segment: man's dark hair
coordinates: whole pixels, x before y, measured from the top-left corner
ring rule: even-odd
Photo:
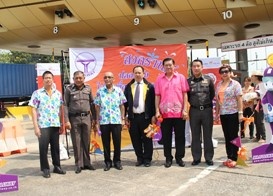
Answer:
[[[52,75],[53,78],[55,76],[51,73],[53,72],[47,71],[45,71],[42,75],[43,80],[44,79],[45,75],[49,74]]]
[[[203,64],[202,60],[198,59],[196,59],[192,61],[191,66],[193,65],[193,62],[200,62],[202,66]]]
[[[175,62],[173,58],[168,57],[164,59],[162,63],[164,64],[162,65],[164,65],[166,61],[172,61],[175,66]]]
[[[144,67],[140,65],[136,65],[133,69],[133,73],[136,68],[141,68],[144,73]]]
[[[75,71],[73,75],[74,78],[76,75],[81,74],[84,76],[86,75],[81,71]]]

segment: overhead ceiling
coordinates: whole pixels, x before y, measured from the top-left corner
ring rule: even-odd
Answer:
[[[83,48],[106,47],[128,45],[153,45],[186,43],[190,40],[199,39],[204,39],[209,41],[209,47],[218,48],[224,42],[253,38],[254,36],[268,35],[273,33],[273,0],[156,0],[157,4],[152,9],[145,0],[145,8],[141,9],[138,5],[136,0],[0,0],[0,48],[5,49],[44,54],[52,54],[53,49],[56,55],[60,55],[61,51],[65,51],[69,48]],[[64,14],[62,19],[56,15],[54,11],[62,11],[67,8],[72,14],[72,18]],[[246,25],[256,23],[260,25],[257,28],[249,29],[244,28]],[[204,43],[200,44],[188,44],[194,48],[205,48]],[[177,30],[177,33],[171,34],[164,34],[165,30]],[[215,33],[226,32],[225,36],[215,36]],[[99,40],[95,40],[94,37],[104,37],[107,39]],[[148,38],[154,38],[153,41],[144,41]]]

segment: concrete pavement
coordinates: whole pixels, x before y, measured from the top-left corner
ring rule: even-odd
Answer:
[[[187,166],[183,168],[174,163],[171,168],[165,168],[164,165],[165,160],[162,149],[158,149],[154,150],[154,155],[151,167],[135,167],[136,158],[133,151],[122,151],[122,160],[123,168],[122,172],[112,168],[107,172],[103,171],[103,155],[91,155],[92,162],[96,169],[96,171],[83,170],[80,174],[75,174],[74,169],[74,162],[73,153],[70,159],[62,161],[62,167],[67,171],[66,175],[51,174],[51,178],[48,179],[42,178],[39,166],[38,143],[33,131],[32,125],[25,128],[25,139],[27,144],[28,152],[23,154],[16,154],[1,158],[6,160],[6,165],[0,169],[0,173],[5,174],[14,174],[19,176],[19,190],[15,192],[4,193],[3,195],[70,195],[133,195],[137,196],[162,195],[181,195],[185,196],[204,195],[246,195],[250,196],[265,195],[273,195],[273,180],[272,163],[252,164],[251,160],[247,161],[248,167],[237,166],[236,168],[227,168],[221,164],[226,158],[223,135],[220,125],[214,126],[214,138],[218,140],[218,147],[215,148],[214,165],[209,167],[205,164],[203,159],[201,164],[197,166],[191,166],[192,158],[190,148],[186,148],[186,154],[184,160]],[[242,139],[243,144],[246,148],[250,157],[252,148],[261,144],[250,142],[246,133],[247,138]]]

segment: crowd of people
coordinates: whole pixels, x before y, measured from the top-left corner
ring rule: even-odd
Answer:
[[[64,92],[64,99],[54,85],[54,75],[49,71],[43,72],[43,87],[34,92],[29,104],[32,108],[34,130],[39,142],[40,168],[45,178],[50,178],[50,168],[47,156],[48,146],[50,145],[54,173],[61,174],[67,173],[61,167],[60,163],[59,140],[59,134],[65,129],[70,129],[75,161],[75,173],[79,174],[83,170],[95,170],[90,160],[90,142],[91,126],[96,130],[100,129],[104,153],[104,171],[108,171],[113,167],[119,170],[123,169],[121,161],[121,133],[123,126],[127,126],[136,157],[135,167],[143,166],[150,167],[152,163],[153,153],[153,139],[146,136],[144,131],[150,124],[154,124],[160,119],[164,119],[161,123],[162,140],[165,162],[164,167],[171,168],[174,158],[177,165],[181,167],[185,166],[183,159],[185,155],[185,126],[188,119],[191,131],[191,139],[190,144],[192,156],[192,167],[202,162],[202,149],[204,153],[204,162],[209,166],[213,165],[214,148],[212,136],[214,120],[220,120],[225,140],[227,159],[223,164],[233,168],[236,164],[238,147],[230,142],[241,134],[241,138],[245,137],[245,129],[242,121],[244,117],[255,116],[256,135],[254,139],[254,125],[250,122],[249,129],[249,138],[263,143],[265,139],[265,131],[263,123],[263,115],[259,98],[251,102],[243,102],[242,97],[243,93],[253,92],[258,89],[261,82],[262,74],[256,73],[244,79],[244,88],[233,78],[232,68],[228,65],[222,65],[219,69],[221,80],[215,87],[213,79],[203,73],[203,62],[197,58],[191,64],[191,75],[187,80],[183,74],[175,72],[175,60],[167,57],[163,62],[164,72],[157,77],[153,84],[144,77],[145,73],[144,67],[138,65],[133,68],[134,77],[125,87],[124,91],[114,84],[115,78],[112,72],[104,72],[104,85],[98,89],[94,99],[90,85],[84,84],[85,76],[82,71],[76,71],[73,76],[74,83],[67,86]],[[175,154],[172,156],[172,146],[173,132],[175,143]],[[216,116],[213,115],[213,102],[216,98]],[[111,138],[113,142],[114,148],[113,158],[111,158]],[[251,86],[251,82],[255,83],[255,88]],[[61,125],[62,119],[64,119],[64,126]],[[62,115],[64,109],[64,117]]]

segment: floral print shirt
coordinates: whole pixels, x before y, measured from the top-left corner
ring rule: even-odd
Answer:
[[[105,85],[97,91],[96,97],[94,101],[94,104],[100,106],[100,110],[99,119],[100,125],[113,124],[121,124],[121,116],[120,105],[125,104],[123,103],[127,102],[126,97],[120,87],[114,86],[112,92],[108,92],[108,90]]]
[[[242,89],[240,83],[235,80],[231,80],[226,89],[225,90],[224,94],[223,101],[220,101],[219,98],[219,92],[221,87],[222,81],[221,81],[217,84],[216,91],[216,98],[220,105],[220,115],[231,114],[238,112],[238,105],[237,96],[242,95]]]
[[[58,127],[60,127],[60,118],[59,116],[60,108],[63,102],[61,93],[56,89],[54,88],[52,89],[52,93],[51,98],[46,92],[45,88],[41,88],[35,91],[34,91],[31,97],[31,99],[28,105],[37,109],[37,119],[39,128]]]

